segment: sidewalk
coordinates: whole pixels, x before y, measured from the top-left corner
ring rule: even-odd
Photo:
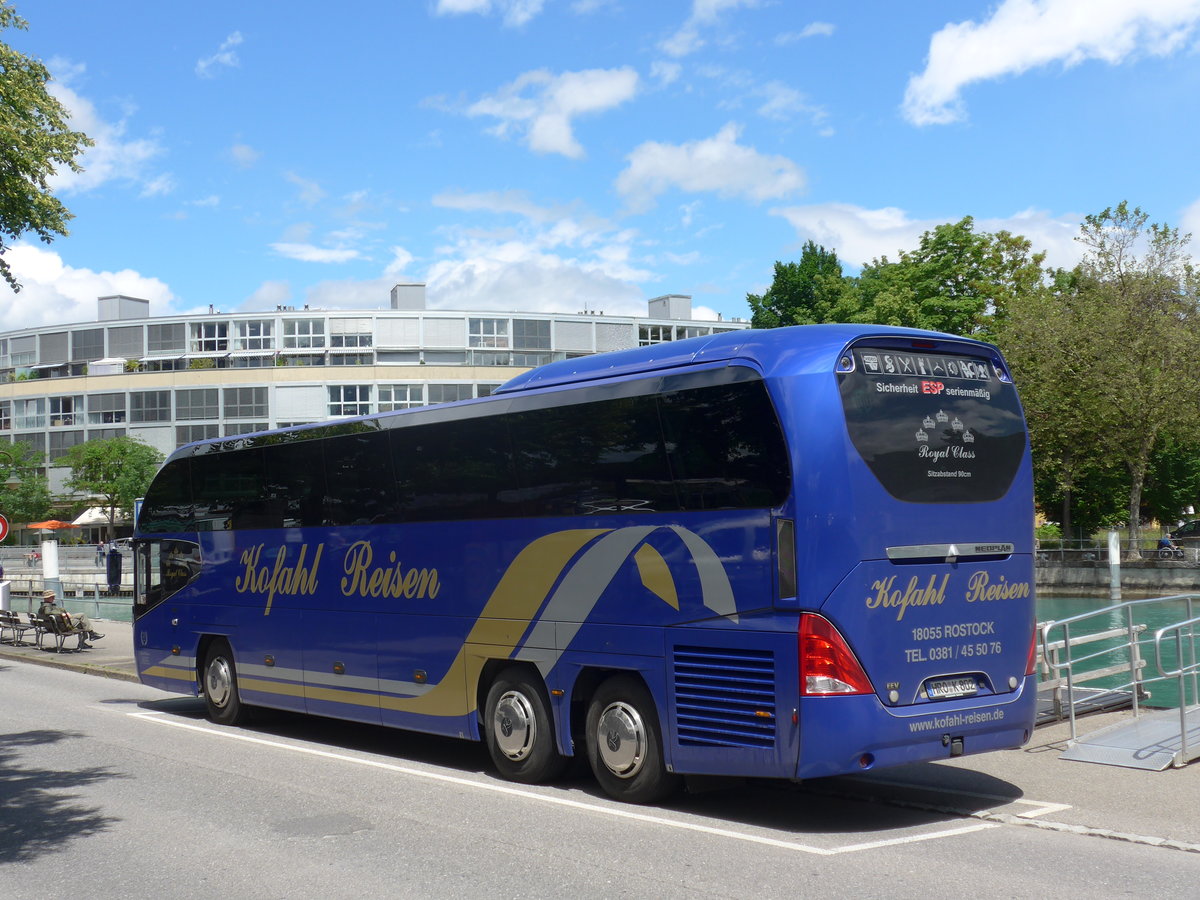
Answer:
[[[91,650],[75,650],[78,640],[75,636],[68,638],[61,653],[55,652],[55,641],[43,640],[43,649],[38,649],[33,642],[33,631],[26,632],[24,645],[14,645],[8,642],[0,643],[0,659],[17,660],[134,682],[138,681],[133,651],[132,623],[95,619],[95,628],[106,636],[93,644]]]
[[[952,761],[903,766],[848,778],[808,782],[809,787],[842,795],[865,791],[869,796],[925,809],[935,797],[938,808],[991,821],[1100,837],[1200,853],[1200,762],[1184,768],[1155,772],[1060,760],[1070,732],[1065,722],[1038,728],[1025,748],[963,757]],[[25,645],[0,644],[0,660],[14,660],[136,682],[132,623],[97,620],[97,627],[106,635],[89,650],[56,652]],[[1081,735],[1130,716],[1128,711],[1086,716],[1078,720]]]

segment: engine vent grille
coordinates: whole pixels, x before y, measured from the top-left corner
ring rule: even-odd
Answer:
[[[770,748],[775,745],[776,724],[775,669],[774,655],[768,651],[741,650],[701,647],[676,647],[673,656],[678,740],[682,745],[723,747]]]

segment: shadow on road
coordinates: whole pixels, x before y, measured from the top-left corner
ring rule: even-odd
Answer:
[[[928,764],[914,764],[865,776],[824,778],[802,783],[761,779],[715,778],[689,778],[687,791],[656,808],[718,819],[734,824],[799,834],[870,833],[949,822],[1021,797],[1023,792],[1015,785],[989,775]],[[238,730],[263,736],[318,745],[329,751],[378,756],[398,764],[432,765],[462,775],[482,776],[507,785],[496,775],[482,743],[275,710],[258,709],[250,723]],[[529,789],[561,791],[565,795],[583,794],[604,802],[612,802],[593,780],[585,759],[577,759],[562,780]],[[139,703],[143,709],[207,723],[203,699],[173,698]]]
[[[102,814],[98,807],[82,804],[74,790],[99,781],[122,776],[104,767],[92,767],[75,770],[59,770],[27,764],[37,757],[30,749],[83,737],[80,733],[50,730],[37,730],[0,735],[0,864],[31,860],[43,854],[59,850],[70,841],[104,831],[119,820]]]

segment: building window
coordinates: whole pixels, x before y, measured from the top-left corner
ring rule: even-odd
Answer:
[[[233,356],[228,361],[228,367],[233,368],[262,368],[276,366],[275,357],[272,355],[264,355],[238,356]]]
[[[23,433],[14,434],[14,442],[22,442],[30,445],[33,451],[32,455],[34,459],[44,459],[46,452],[46,432],[40,432]]]
[[[107,393],[105,394],[93,394],[88,397],[88,423],[93,425],[121,423],[127,420],[126,398],[124,393]]]
[[[90,361],[100,359],[105,356],[104,347],[104,329],[90,329],[88,330],[76,331],[72,333],[72,347],[71,360],[76,361]]]
[[[506,349],[510,346],[509,342],[508,327],[509,323],[507,319],[481,318],[469,318],[468,347],[475,348]]]
[[[469,399],[473,396],[473,389],[471,384],[428,384],[429,403],[434,404]]]
[[[269,430],[269,422],[241,422],[239,423],[227,423],[224,428],[224,435],[228,437]]]
[[[373,346],[372,324],[370,319],[345,319],[343,320],[332,320],[330,324],[330,346],[334,348],[368,348]]]
[[[286,354],[281,357],[285,366],[294,367],[325,366],[325,355],[322,353],[315,354]]]
[[[171,391],[147,391],[130,393],[130,404],[131,422],[138,423],[171,421]]]
[[[329,408],[328,413],[330,417],[343,417],[365,415],[371,413],[371,385],[336,385],[328,387],[329,397]]]
[[[197,353],[211,353],[228,351],[228,322],[220,322],[199,322],[191,324],[190,352]]]
[[[267,410],[268,404],[266,387],[238,387],[224,389],[224,414],[226,419],[261,419],[266,418],[268,414]]]
[[[49,457],[52,464],[66,454],[71,447],[83,443],[85,439],[83,430],[73,430],[71,431],[55,431],[49,433]]]
[[[0,430],[7,431],[11,430],[12,426],[11,413],[11,401],[0,401]]]
[[[32,398],[13,400],[16,425],[17,429],[40,429],[45,427],[46,421],[46,398]],[[44,452],[44,442],[41,448]]]
[[[144,338],[144,330],[142,326],[122,326],[108,328],[108,345],[110,357],[129,359],[136,359],[145,355]]]
[[[706,326],[678,326],[677,331],[677,338],[681,340],[689,338],[711,335],[711,328]]]
[[[549,320],[535,320],[513,319],[513,348],[531,350],[551,350],[551,324]]]
[[[667,325],[641,325],[639,328],[639,346],[646,346],[666,342],[673,340],[673,326]]]
[[[361,365],[366,366],[372,365],[374,361],[373,353],[369,352],[363,353],[335,353],[331,352],[329,358],[329,364],[335,366]]]
[[[89,428],[87,435],[88,440],[107,440],[112,438],[125,436],[128,431],[124,428]]]
[[[269,350],[274,349],[273,331],[273,320],[249,320],[235,322],[235,331],[234,350]]]
[[[83,397],[79,395],[62,397],[49,397],[49,418],[51,427],[83,425]]]
[[[215,424],[206,424],[202,425],[188,425],[176,426],[176,443],[177,447],[196,441],[215,438],[219,436],[219,426]]]
[[[185,339],[186,329],[184,323],[174,323],[170,324],[152,324],[147,327],[147,355],[164,355],[170,353],[182,353],[185,349]]]
[[[219,392],[217,388],[178,390],[175,397],[176,412],[176,419],[183,420],[218,419]]]
[[[321,348],[325,347],[324,319],[290,319],[284,321],[284,349],[298,349]]]
[[[553,355],[549,352],[513,352],[510,364],[514,366],[532,368],[542,365],[551,361]]]
[[[483,397],[490,396],[494,391],[496,389],[500,387],[500,383],[481,383],[476,385],[476,397]]]
[[[389,385],[379,385],[379,412],[387,412],[402,409],[424,406],[424,386],[420,384],[391,384]]]

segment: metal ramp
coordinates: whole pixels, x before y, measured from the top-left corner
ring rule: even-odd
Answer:
[[[1161,771],[1171,766],[1181,767],[1200,757],[1200,706],[1193,706],[1184,711],[1182,718],[1179,710],[1163,710],[1142,716],[1132,721],[1107,727],[1077,738],[1060,757],[1061,759],[1157,771]]]
[[[1200,757],[1200,614],[1200,593],[1122,602],[1066,619],[1040,624],[1042,684],[1039,689],[1039,722],[1067,718],[1070,723],[1070,741],[1062,759],[1156,771],[1186,765]],[[1147,660],[1143,659],[1138,637],[1148,629],[1136,620],[1138,613],[1164,603],[1183,608],[1187,618],[1157,629],[1145,645],[1148,651],[1152,646],[1155,674],[1146,675]],[[1081,737],[1077,730],[1077,716],[1089,711],[1118,708],[1116,699],[1132,708],[1133,720],[1102,728]],[[1150,712],[1144,709],[1147,684],[1174,682],[1180,707]],[[1109,680],[1123,671],[1129,680],[1103,689],[1081,687],[1079,683],[1099,677]]]

